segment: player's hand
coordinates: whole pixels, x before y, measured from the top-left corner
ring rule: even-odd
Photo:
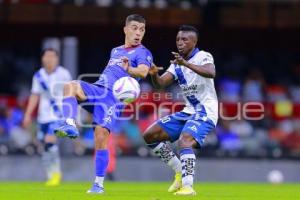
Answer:
[[[32,124],[32,120],[31,116],[26,116],[26,114],[22,122],[22,126],[25,128],[27,128]]]
[[[121,56],[122,64],[122,68],[126,71],[128,71],[129,65],[129,58],[124,56],[122,58]]]
[[[154,75],[158,74],[159,71],[163,70],[163,67],[160,67],[156,66],[153,62],[149,70],[149,72],[148,72],[150,76],[154,76]]]
[[[187,62],[179,53],[175,52],[170,52],[174,55],[175,59],[170,61],[172,64],[176,64],[185,66]]]

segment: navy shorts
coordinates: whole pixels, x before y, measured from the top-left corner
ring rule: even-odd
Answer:
[[[53,122],[43,123],[39,123],[38,125],[38,129],[37,138],[40,140],[44,140],[46,134],[47,135],[54,135],[54,129],[58,128],[60,126],[59,121],[55,121]]]
[[[121,114],[122,108],[123,110],[124,105],[115,98],[111,90],[105,87],[98,85],[85,82],[83,81],[78,82],[80,83],[82,89],[87,97],[87,100],[80,102],[80,105],[86,110],[93,115],[93,124],[101,126],[109,130],[109,131],[116,125],[116,121]]]
[[[175,113],[167,116],[160,119],[156,122],[169,136],[170,137],[172,142],[178,140],[181,134],[182,133],[186,133],[192,135],[195,140],[197,141],[198,145],[198,147],[201,147],[204,143],[206,136],[211,132],[212,132],[215,127],[214,123],[210,120],[197,117],[197,114],[193,114],[193,115],[182,112],[177,112]]]

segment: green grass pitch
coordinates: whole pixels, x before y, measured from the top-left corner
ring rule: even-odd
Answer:
[[[0,199],[3,200],[80,200],[94,200],[98,199],[109,200],[172,200],[182,199],[217,200],[300,200],[300,184],[280,184],[280,185],[244,183],[207,183],[195,184],[196,196],[175,196],[166,191],[168,187],[169,183],[159,182],[152,182],[148,183],[144,182],[106,182],[105,187],[105,194],[101,195],[90,195],[85,193],[87,189],[91,186],[90,183],[84,182],[64,182],[61,186],[55,187],[46,187],[40,182],[0,182]]]

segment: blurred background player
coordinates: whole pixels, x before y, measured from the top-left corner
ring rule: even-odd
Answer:
[[[213,78],[215,77],[215,68],[213,58],[211,54],[202,50],[201,51],[196,47],[198,39],[198,32],[196,28],[186,25],[182,25],[179,29],[176,39],[176,45],[179,53],[171,52],[175,57],[167,71],[161,76],[158,75],[159,68],[154,65],[149,72],[154,86],[162,88],[167,86],[177,80],[180,87],[186,104],[183,110],[162,118],[157,121],[146,130],[144,134],[144,138],[148,146],[168,165],[175,171],[175,180],[168,190],[170,192],[175,192],[176,195],[194,195],[197,193],[193,190],[194,170],[196,158],[192,148],[200,148],[203,144],[206,136],[215,128],[218,117],[218,102],[215,90]],[[166,141],[174,141],[178,140],[180,160],[176,155],[170,146]]]
[[[82,103],[83,108],[84,108],[93,115],[93,119],[95,140],[95,174],[96,178],[92,188],[86,192],[91,193],[103,193],[104,191],[103,183],[109,161],[109,157],[107,148],[109,135],[112,128],[116,126],[115,117],[120,117],[121,109],[116,106],[119,102],[113,97],[112,89],[114,82],[122,77],[128,76],[132,76],[138,79],[146,77],[152,62],[152,55],[150,51],[141,44],[143,38],[145,33],[145,20],[142,16],[135,14],[127,16],[124,29],[125,37],[125,44],[121,46],[112,49],[110,59],[104,71],[100,76],[99,80],[92,84],[82,81],[74,81],[66,84],[64,88],[63,113],[66,120],[64,121],[62,126],[55,130],[56,134],[60,136],[74,138],[78,137],[79,133],[75,123],[75,119],[77,115],[77,111],[78,101]]]
[[[42,161],[47,173],[48,180],[46,183],[47,186],[55,186],[60,184],[62,177],[59,152],[56,136],[54,134],[54,128],[58,125],[58,121],[62,116],[60,107],[63,94],[63,82],[71,81],[71,76],[68,70],[60,66],[59,65],[59,56],[56,50],[50,48],[44,50],[42,53],[42,67],[35,73],[33,77],[31,93],[23,121],[23,126],[28,127],[32,122],[32,115],[38,104],[38,115],[37,120],[39,124],[38,139],[40,139],[44,145],[44,150],[42,154]]]

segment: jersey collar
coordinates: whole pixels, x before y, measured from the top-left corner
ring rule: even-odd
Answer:
[[[142,46],[142,44],[140,44],[134,47],[125,47],[125,45],[122,45],[122,48],[125,50],[130,51],[128,50],[133,50],[134,49]]]
[[[194,58],[194,55],[198,53],[200,50],[198,48],[194,48],[190,54],[187,58],[186,60],[190,60],[193,56]]]

